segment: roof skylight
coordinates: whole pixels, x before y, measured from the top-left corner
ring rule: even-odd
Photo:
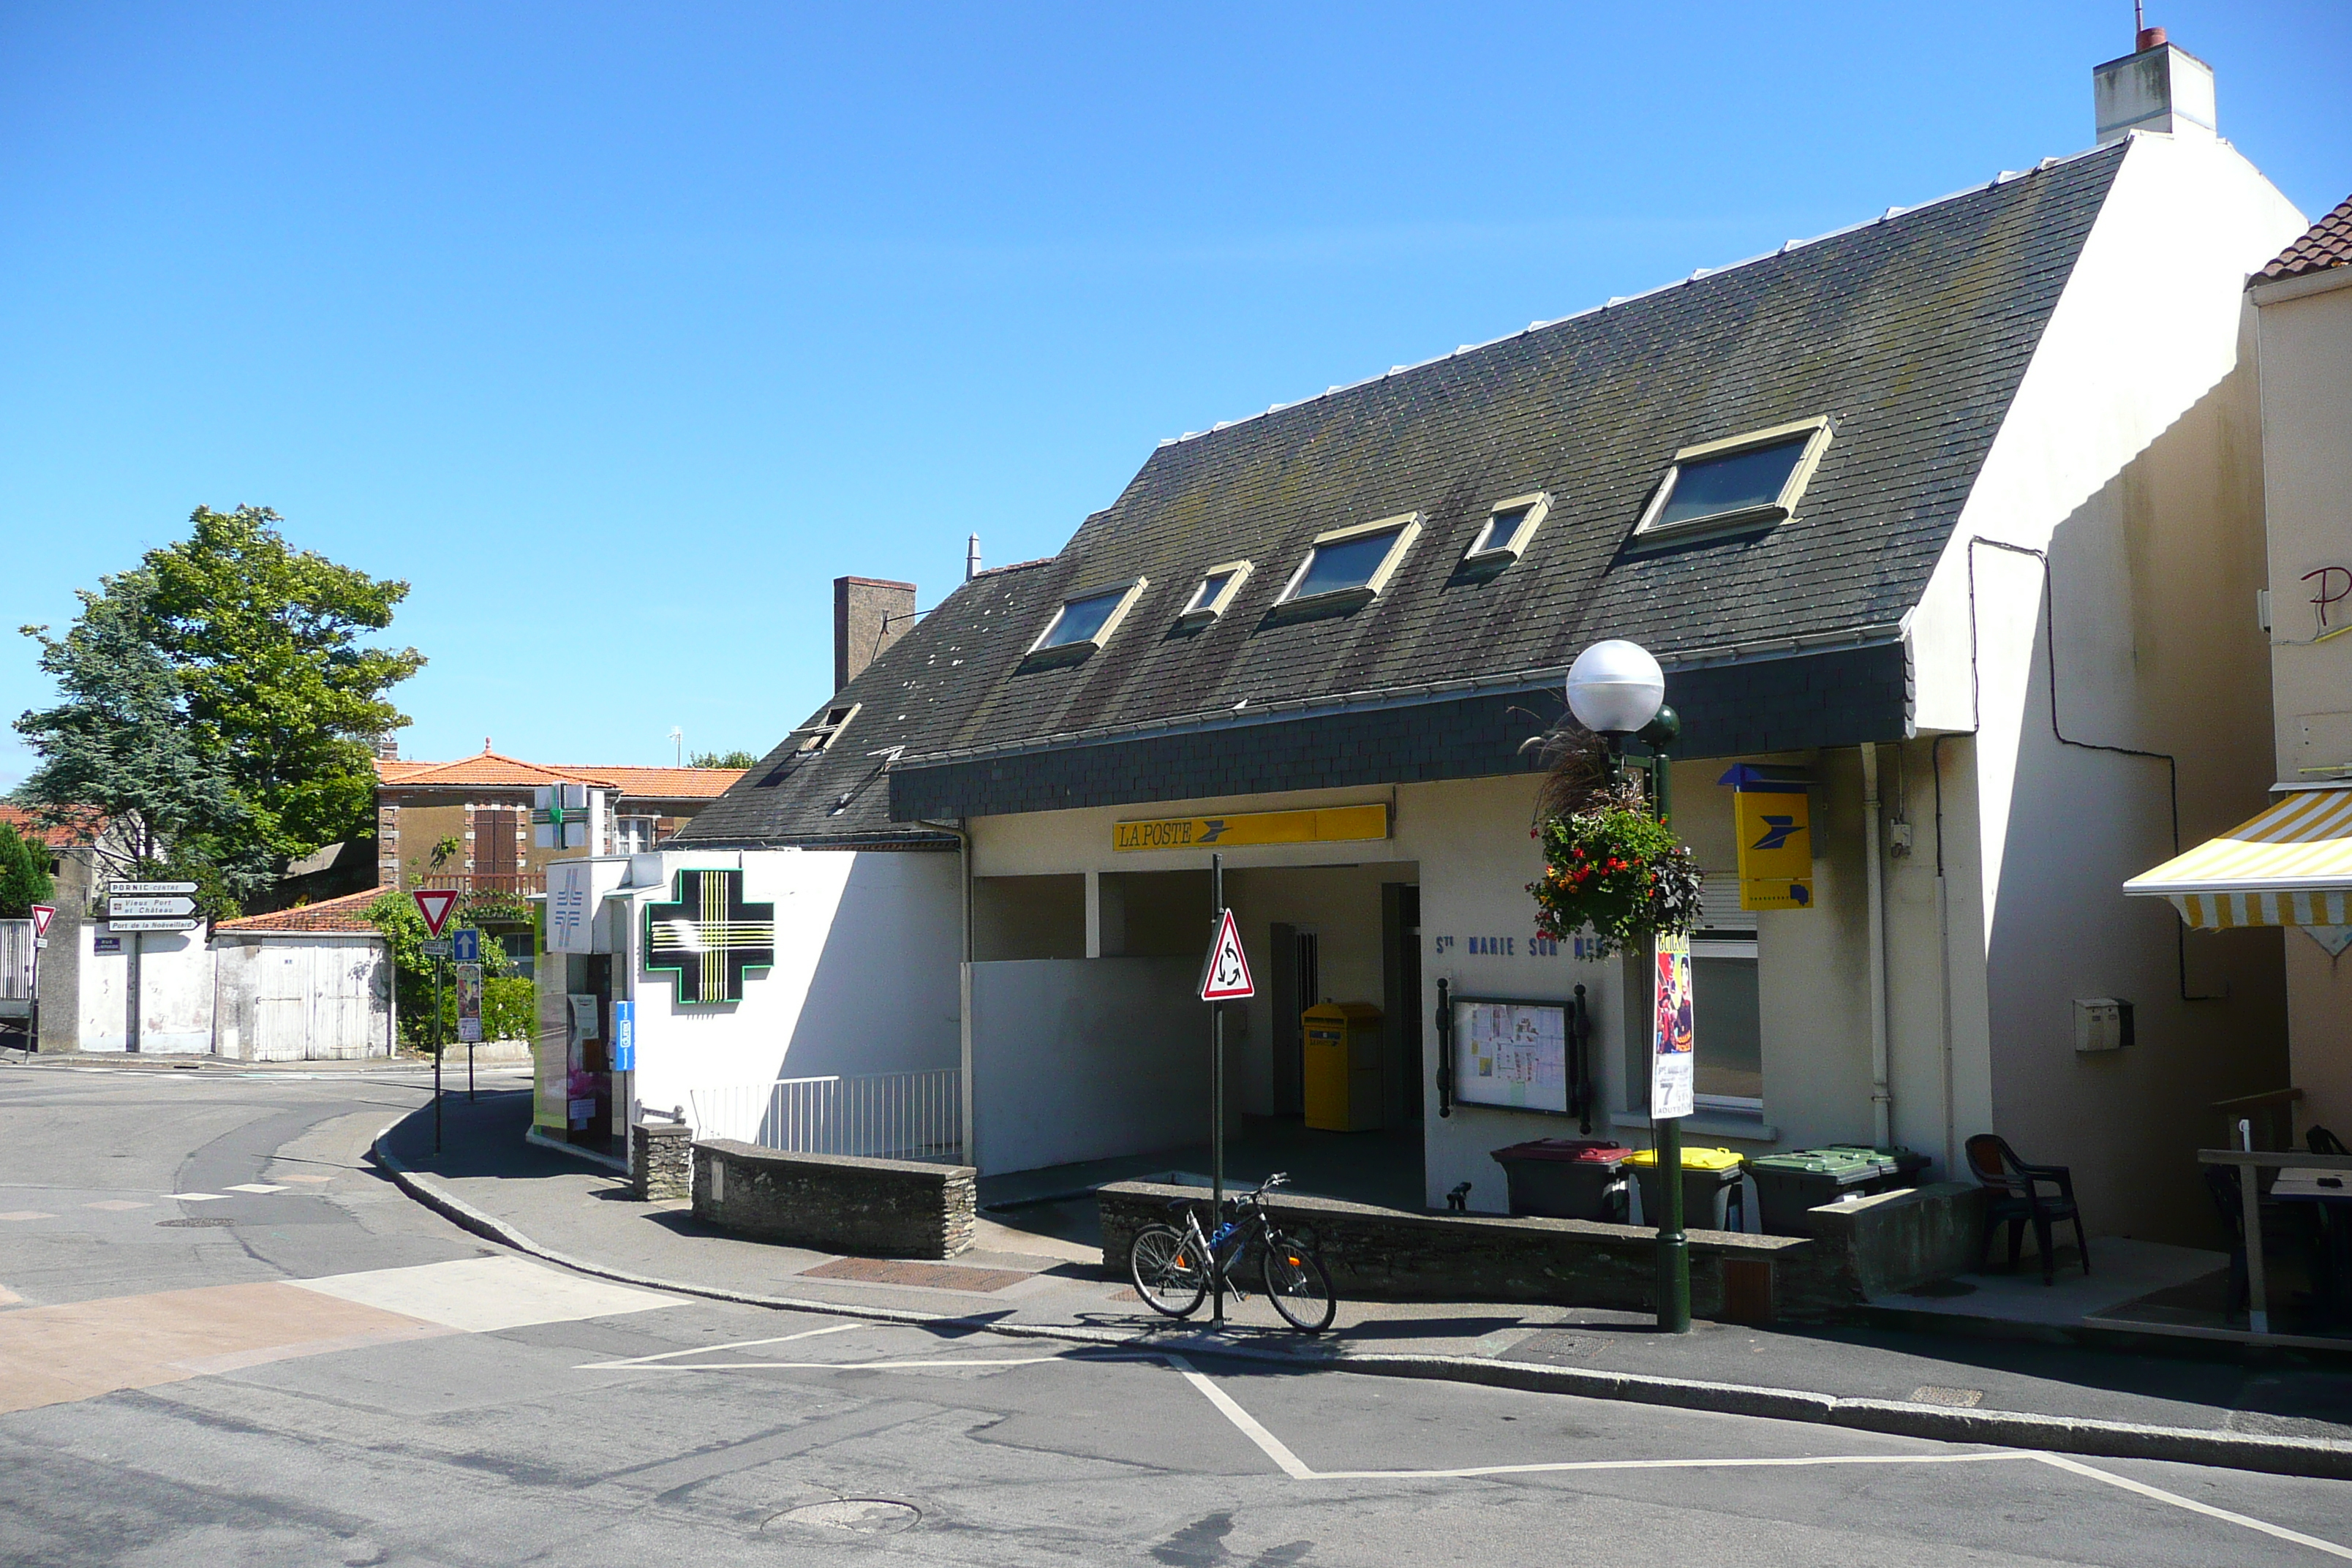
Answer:
[[[1223,615],[1254,568],[1251,561],[1240,560],[1210,567],[1178,616],[1180,626],[1190,628],[1203,626]]]
[[[1149,581],[1139,577],[1128,584],[1066,600],[1028,653],[1030,662],[1075,662],[1087,657],[1108,641]]]
[[[1769,526],[1790,516],[1832,434],[1827,418],[1817,418],[1685,448],[1676,453],[1636,531],[1636,537],[1677,537]]]
[[[1422,528],[1418,511],[1318,534],[1276,604],[1281,607],[1339,607],[1378,597]]]
[[[1538,491],[1497,501],[1465,554],[1464,565],[1477,568],[1501,568],[1520,557],[1548,513],[1550,499],[1547,492]]]

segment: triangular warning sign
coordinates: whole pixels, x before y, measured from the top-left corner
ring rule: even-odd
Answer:
[[[1232,910],[1224,910],[1202,974],[1200,994],[1203,1002],[1253,997],[1255,987]]]
[[[29,906],[30,915],[34,927],[34,933],[37,939],[44,935],[56,911],[56,906],[36,904]]]
[[[413,891],[412,896],[428,929],[429,935],[437,938],[448,918],[459,896],[457,891],[450,889],[420,889]]]

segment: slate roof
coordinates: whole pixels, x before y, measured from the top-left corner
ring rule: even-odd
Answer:
[[[881,772],[1232,722],[1238,714],[1307,715],[1555,681],[1577,651],[1601,636],[1636,637],[1673,668],[1888,640],[1920,596],[2130,142],[2126,141],[1799,246],[1160,447],[1112,506],[1088,518],[1055,558],[967,583],[833,700],[864,704],[849,729],[820,758],[794,760],[790,740],[680,836],[679,843],[821,841],[891,835]],[[1635,552],[1631,531],[1676,448],[1821,415],[1836,431],[1793,517],[1767,531]],[[1417,510],[1424,530],[1379,600],[1349,615],[1284,624],[1265,614],[1318,532]],[[1150,584],[1108,647],[1077,666],[1023,670],[1023,657],[1058,602],[1143,575]],[[1491,579],[1463,575],[1458,561],[1496,500],[1549,489],[1554,505],[1524,558]],[[1204,567],[1239,557],[1256,566],[1229,613],[1196,637],[1171,628]]]
[[[2352,264],[2352,196],[2346,201],[2323,217],[2257,273],[2252,281],[2262,282],[2303,276]]]

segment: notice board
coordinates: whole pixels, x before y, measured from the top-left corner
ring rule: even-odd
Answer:
[[[1463,1103],[1567,1113],[1569,1110],[1567,1002],[1457,997],[1452,999],[1455,1061],[1454,1098]]]

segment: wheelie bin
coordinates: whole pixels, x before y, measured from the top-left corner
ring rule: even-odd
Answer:
[[[1736,1229],[1730,1212],[1738,1205],[1743,1171],[1740,1156],[1727,1149],[1686,1147],[1682,1151],[1685,1228],[1725,1230]],[[1656,1227],[1665,1205],[1655,1149],[1636,1152],[1625,1163],[1640,1186],[1644,1226]]]
[[[1511,1215],[1622,1222],[1624,1209],[1620,1170],[1633,1152],[1630,1147],[1605,1140],[1545,1139],[1518,1143],[1492,1152],[1491,1157],[1505,1168]]]
[[[1846,1144],[1823,1145],[1824,1150],[1871,1155],[1882,1164],[1882,1173],[1877,1183],[1867,1190],[1874,1193],[1905,1189],[1916,1186],[1932,1162],[1927,1154],[1902,1146],[1874,1146]]]
[[[1891,1173],[1892,1164],[1870,1151],[1848,1147],[1806,1150],[1749,1157],[1746,1164],[1757,1185],[1762,1227],[1767,1234],[1805,1236],[1812,1234],[1807,1210],[1883,1189],[1878,1184]]]

